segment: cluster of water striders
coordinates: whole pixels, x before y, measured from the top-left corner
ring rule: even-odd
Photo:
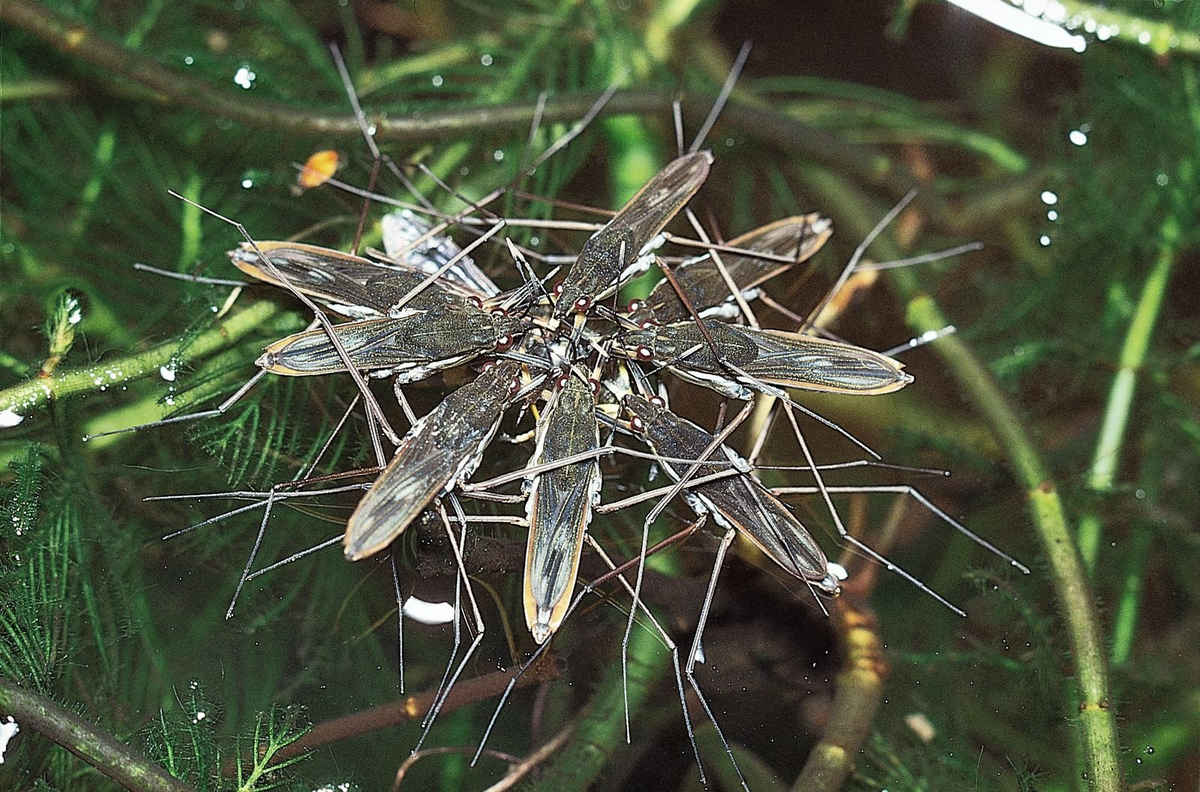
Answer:
[[[223,411],[263,376],[351,375],[364,407],[380,471],[352,513],[341,540],[347,560],[356,561],[386,552],[416,521],[440,521],[459,566],[457,579],[473,612],[476,637],[452,673],[450,666],[426,718],[426,731],[478,645],[485,628],[461,554],[469,520],[460,497],[523,504],[527,543],[522,587],[525,624],[538,648],[519,673],[530,667],[584,596],[614,577],[630,596],[625,643],[639,613],[673,653],[678,693],[683,698],[683,676],[709,711],[693,670],[722,561],[735,536],[743,536],[792,579],[819,595],[837,596],[842,575],[796,516],[753,472],[763,435],[745,460],[725,442],[757,403],[785,416],[813,485],[786,489],[820,495],[844,541],[894,570],[960,614],[959,610],[845,530],[829,495],[849,488],[827,487],[794,413],[828,423],[792,399],[795,390],[862,396],[893,393],[913,381],[894,357],[822,335],[809,321],[794,331],[760,328],[751,306],[766,281],[811,259],[832,235],[832,222],[817,212],[779,220],[721,244],[711,243],[687,206],[709,176],[713,157],[697,145],[669,163],[558,267],[540,276],[529,260],[538,256],[499,233],[512,223],[483,209],[497,193],[433,223],[406,209],[389,213],[381,221],[385,250],[365,256],[294,242],[246,241],[228,256],[243,274],[288,290],[314,313],[310,328],[268,345],[257,362],[259,374],[209,415]],[[681,669],[678,648],[640,599],[643,571],[649,548],[650,526],[677,497],[697,515],[689,532],[709,521],[723,532],[686,669]],[[587,531],[594,517],[646,499],[657,501],[644,520],[639,554],[619,566],[612,562]],[[502,424],[509,415],[534,416],[533,448],[524,467],[482,482],[470,482]],[[674,484],[602,504],[601,458],[616,453],[649,458]],[[668,402],[671,376],[745,404],[732,420],[705,427],[675,414]],[[402,387],[453,368],[468,372],[468,380],[422,417],[413,414]],[[503,244],[522,278],[518,287],[504,291],[472,261],[471,252],[487,242]],[[402,437],[393,430],[365,378],[389,378],[410,427]],[[663,274],[645,298],[621,308],[616,295],[631,279],[655,267]],[[577,588],[583,546],[589,542],[611,571]],[[906,492],[970,538],[1027,571],[908,487],[881,487],[877,491]],[[663,231],[681,213],[688,214],[700,240],[688,240]],[[861,262],[867,239],[812,317],[820,311]],[[253,572],[253,552],[237,585],[328,543]],[[698,251],[690,259],[661,254],[666,242]],[[477,236],[462,249],[447,233],[455,225]],[[266,497],[260,543],[273,500],[289,496],[276,487]],[[495,492],[496,487],[521,480],[521,494]],[[200,525],[251,509],[245,506]],[[363,117],[345,74],[354,109]]]

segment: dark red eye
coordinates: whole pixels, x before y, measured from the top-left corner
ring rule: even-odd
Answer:
[[[644,430],[644,425],[643,421],[636,415],[631,418],[630,423],[631,428],[635,431],[639,432]]]
[[[514,344],[514,337],[508,333],[497,338],[496,349],[500,351],[506,351]]]
[[[480,373],[485,373],[489,371],[497,365],[494,361],[486,361],[480,369]]]
[[[639,327],[643,330],[648,330],[658,326],[657,322],[650,320],[644,320]]]
[[[652,404],[661,408],[665,408],[666,404],[665,400],[661,396],[653,395],[647,400]]]
[[[520,389],[520,381],[516,379],[512,379],[509,384],[508,391],[510,397],[518,393]]]
[[[593,378],[589,378],[588,382],[589,388],[593,395],[598,394],[600,389],[600,384],[599,380]]]
[[[632,313],[637,311],[644,307],[644,303],[639,300],[634,300],[629,303],[627,307],[627,312]]]
[[[466,301],[472,305],[477,308],[482,309],[483,304],[481,299],[475,296],[466,296]]]
[[[560,389],[565,387],[568,383],[570,379],[570,375],[565,372],[559,376],[556,381],[556,387]]]
[[[587,311],[591,304],[591,298],[586,296],[575,300],[574,307],[576,311],[581,312]]]
[[[561,281],[554,285],[552,290],[554,295],[557,296],[561,295],[565,284]]]
[[[496,307],[491,310],[491,315],[497,317],[501,317],[508,316],[508,312],[504,309],[500,307]]]
[[[648,361],[653,359],[653,352],[648,346],[638,346],[636,350],[636,355],[638,359]]]

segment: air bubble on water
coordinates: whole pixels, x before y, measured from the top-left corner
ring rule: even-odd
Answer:
[[[252,88],[257,76],[248,66],[242,65],[234,75],[233,81],[242,88],[248,90]]]
[[[1156,176],[1155,181],[1158,186],[1163,187],[1167,186],[1169,182],[1169,178],[1166,173],[1161,173]]]
[[[160,367],[159,372],[162,379],[168,382],[174,382],[176,378],[176,370],[174,362],[161,366]]]
[[[492,65],[493,59],[491,55],[486,53],[481,56],[480,61],[482,65],[486,67]]]
[[[1046,190],[1041,193],[1040,197],[1043,203],[1047,205],[1055,205],[1058,201],[1058,196],[1053,192],[1049,190]]]
[[[503,161],[505,154],[502,149],[497,149],[493,151],[493,159],[497,162]]]
[[[241,182],[241,186],[245,189],[249,189],[253,187],[255,182],[250,178],[244,178]]]
[[[1135,498],[1140,500],[1146,498],[1146,493],[1145,489],[1137,488],[1134,493]]]
[[[189,66],[194,64],[194,57],[190,55],[183,57],[184,64]]]
[[[1047,212],[1047,219],[1052,222],[1057,221],[1059,217],[1059,213],[1055,210],[1051,210]]]
[[[1148,745],[1143,749],[1143,753],[1150,755],[1154,754],[1155,750],[1153,746]]]
[[[444,82],[444,78],[440,75],[434,75],[432,78],[432,85],[435,87],[441,87]]]
[[[1077,146],[1082,146],[1086,145],[1088,139],[1086,133],[1081,129],[1071,130],[1068,136],[1070,142]]]
[[[1048,247],[1051,243],[1051,238],[1047,235],[1044,234],[1039,237],[1038,243],[1043,247]]]
[[[1142,31],[1138,36],[1137,40],[1139,44],[1146,45],[1150,43],[1151,39],[1151,35],[1149,31]]]

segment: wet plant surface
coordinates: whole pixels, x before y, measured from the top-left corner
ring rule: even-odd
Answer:
[[[162,541],[162,537],[239,505],[228,501],[144,501],[164,494],[264,489],[303,474],[357,393],[349,377],[268,377],[222,417],[81,442],[81,437],[216,405],[253,374],[264,346],[304,328],[313,315],[283,290],[165,280],[131,264],[228,279],[238,231],[167,194],[168,189],[243,223],[256,239],[288,239],[349,250],[363,202],[329,185],[298,191],[294,166],[323,148],[340,151],[338,180],[365,187],[372,166],[326,43],[338,42],[381,146],[443,211],[460,208],[415,162],[473,200],[515,178],[542,91],[547,92],[536,151],[566,132],[618,76],[625,82],[600,118],[491,210],[508,218],[607,219],[551,200],[616,210],[676,154],[670,102],[679,96],[690,142],[745,39],[756,45],[731,101],[708,138],[714,169],[692,205],[705,227],[727,239],[786,216],[817,210],[833,219],[834,236],[817,256],[765,287],[773,301],[802,316],[817,306],[862,238],[913,187],[919,195],[867,252],[882,262],[980,240],[982,252],[853,280],[830,331],[880,351],[953,323],[959,332],[900,356],[915,381],[900,392],[872,398],[792,392],[798,402],[851,431],[895,465],[952,470],[952,477],[860,468],[828,474],[829,486],[907,484],[1034,569],[1028,577],[972,544],[915,502],[885,494],[833,496],[846,527],[968,613],[963,619],[882,567],[850,554],[845,592],[823,615],[812,594],[743,541],[734,544],[713,601],[697,677],[752,789],[1188,789],[1197,783],[1200,682],[1196,645],[1197,314],[1194,310],[1199,20],[1191,4],[1066,5],[1085,51],[1041,47],[942,3],[781,10],[768,3],[690,8],[539,2],[521,5],[66,4],[4,3],[0,394],[3,517],[0,542],[0,730],[12,713],[20,729],[4,751],[0,788],[111,788],[94,766],[124,769],[135,788],[182,788],[144,768],[156,763],[192,789],[388,788],[423,730],[401,714],[407,695],[427,704],[450,660],[451,628],[405,621],[405,696],[397,690],[396,607],[390,563],[323,550],[250,581],[225,619],[262,514],[254,511]],[[630,596],[611,583],[571,614],[503,713],[487,747],[535,765],[518,783],[550,789],[700,788],[667,653],[658,638],[637,626],[628,651],[632,742],[625,744],[620,651]],[[475,524],[465,553],[488,630],[400,788],[484,789],[505,775],[505,755],[468,765],[511,669],[535,649],[520,608],[525,529]],[[686,654],[721,531],[712,525],[649,563],[642,596]],[[258,551],[259,567],[341,534],[360,493],[280,502]],[[442,528],[415,523],[395,553],[406,597],[452,602],[456,569]],[[318,475],[376,463],[360,408],[319,458]],[[805,485],[795,443],[780,416],[765,445],[758,475],[768,486]],[[618,561],[636,557],[646,505],[596,517],[591,532]],[[669,482],[644,460],[620,457],[601,464],[606,502]],[[732,764],[691,694],[688,704],[709,785],[737,789]],[[546,255],[578,253],[588,231],[509,228],[513,241]],[[721,398],[670,377],[672,408],[713,429]],[[819,498],[785,497],[833,559],[840,548]],[[418,416],[468,378],[469,366],[405,388]],[[533,447],[496,440],[475,480],[524,466]],[[864,455],[836,431],[811,429],[813,457],[826,464]],[[521,283],[506,248],[486,245],[472,256],[503,288]],[[676,498],[651,541],[681,530],[695,515]],[[379,206],[370,207],[362,246],[382,247]],[[53,730],[74,713],[99,748]],[[781,313],[755,302],[766,327],[796,327]],[[603,562],[586,550],[580,580],[604,575]],[[518,514],[520,507],[470,503],[471,513]],[[402,428],[385,381],[373,389]],[[755,435],[747,426],[730,443],[746,454]],[[499,431],[513,436],[534,426],[510,417]],[[379,189],[400,198],[405,189],[385,172]],[[40,695],[65,711],[37,720]],[[622,292],[622,301],[645,294],[655,276]]]

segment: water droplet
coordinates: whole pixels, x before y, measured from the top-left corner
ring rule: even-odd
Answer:
[[[443,85],[444,81],[443,77],[440,75],[434,75],[432,78],[432,85],[435,87],[440,87]]]
[[[1041,193],[1040,197],[1043,202],[1048,205],[1055,205],[1058,201],[1058,197],[1053,191],[1046,190]]]
[[[1140,500],[1146,498],[1146,493],[1144,489],[1139,488],[1134,491],[1135,498]]]
[[[1155,181],[1158,186],[1163,187],[1167,186],[1169,182],[1169,177],[1165,173],[1161,173],[1156,176]]]
[[[491,55],[486,53],[481,56],[480,61],[482,65],[486,67],[492,65],[493,59]]]
[[[1051,243],[1051,240],[1049,236],[1044,234],[1039,237],[1039,244],[1044,247],[1048,247]]]
[[[1052,222],[1057,221],[1059,217],[1059,213],[1055,210],[1051,210],[1047,212],[1047,219]]]
[[[503,149],[496,149],[493,153],[493,159],[497,162],[503,161],[505,155]]]
[[[169,363],[160,367],[159,372],[162,379],[169,382],[175,381],[176,377],[176,370],[173,363]]]
[[[190,55],[184,57],[184,63],[189,66],[194,64],[194,57]]]
[[[1077,146],[1084,146],[1087,142],[1087,134],[1081,129],[1071,130],[1068,136],[1070,142]]]
[[[1154,754],[1155,750],[1153,746],[1147,745],[1143,750],[1144,753],[1150,755]]]
[[[241,182],[241,186],[246,189],[251,189],[254,185],[254,181],[250,178],[244,178]]]
[[[1137,40],[1139,44],[1146,45],[1150,43],[1151,39],[1151,35],[1149,31],[1142,31],[1138,36]]]

